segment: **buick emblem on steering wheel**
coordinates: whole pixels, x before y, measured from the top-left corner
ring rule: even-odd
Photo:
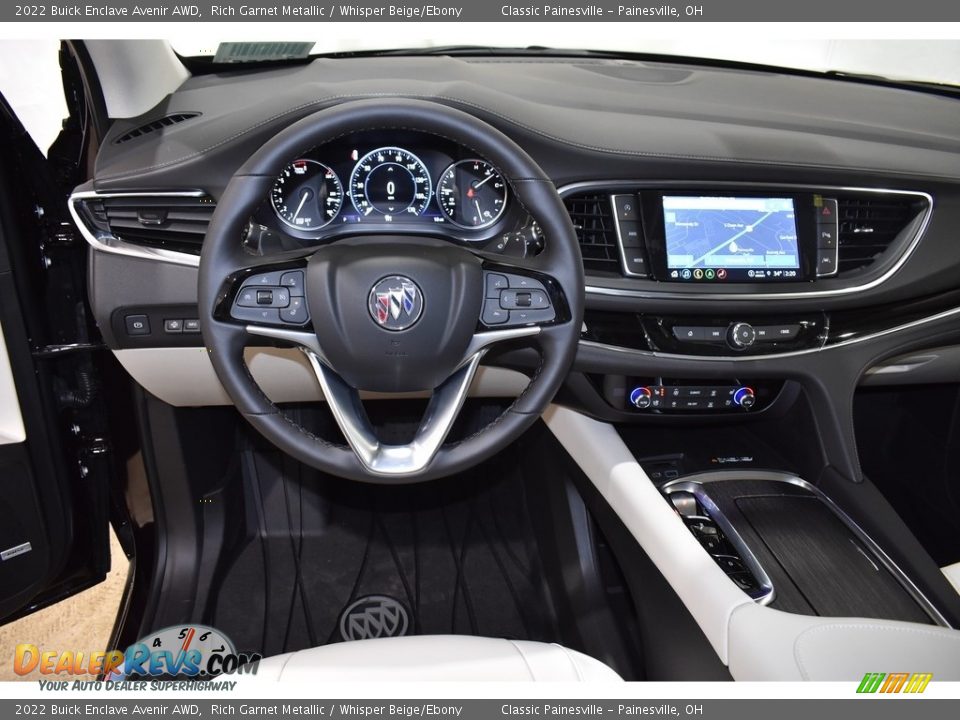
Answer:
[[[412,326],[419,320],[423,310],[424,301],[422,291],[412,280],[404,276],[395,275],[383,278],[372,287],[368,300],[368,308],[371,316],[380,327],[392,331],[402,331]]]

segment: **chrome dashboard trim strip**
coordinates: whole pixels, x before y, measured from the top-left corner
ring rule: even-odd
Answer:
[[[684,483],[706,484],[712,482],[732,480],[763,480],[793,484],[806,490],[822,501],[874,554],[900,583],[904,588],[938,625],[953,629],[948,621],[906,574],[864,530],[826,494],[814,485],[796,475],[780,472],[756,470],[719,470],[696,473],[675,479],[661,486],[661,492],[671,486]]]
[[[863,193],[911,196],[925,200],[926,207],[917,230],[894,264],[883,274],[866,283],[836,289],[771,293],[692,294],[667,290],[640,290],[613,288],[587,284],[585,292],[589,295],[635,298],[681,300],[722,300],[739,301],[789,299],[804,299],[842,296],[869,290],[885,282],[901,268],[915,250],[926,231],[933,211],[934,200],[931,194],[921,191],[855,187],[849,186],[815,186],[804,184],[758,183],[756,187],[809,192],[834,192]],[[558,192],[562,198],[574,193],[586,190],[602,190],[615,191],[630,188],[650,189],[694,187],[745,188],[749,185],[743,182],[689,181],[649,181],[612,180],[576,182],[559,187]]]
[[[88,244],[95,250],[123,256],[168,263],[197,268],[200,262],[200,256],[159,248],[153,248],[126,242],[112,234],[104,233],[95,233],[88,227],[79,214],[78,205],[84,200],[118,198],[206,197],[207,193],[203,191],[118,192],[79,191],[72,194],[68,201],[68,208],[75,225]]]

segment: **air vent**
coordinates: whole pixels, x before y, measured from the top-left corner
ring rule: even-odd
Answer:
[[[856,196],[838,197],[839,233],[839,246],[838,269],[840,274],[862,269],[874,263],[888,248],[893,241],[923,208],[920,201],[904,197],[888,195],[884,196]]]
[[[146,123],[128,131],[114,140],[114,144],[121,144],[142,136],[156,132],[170,126],[178,124],[198,116],[202,113],[196,112],[181,113],[171,114]]]
[[[565,198],[564,202],[576,231],[582,254],[585,269],[589,271],[599,271],[620,274],[620,260],[616,237],[616,232],[609,194],[591,193],[573,195]]]
[[[100,229],[127,243],[199,255],[208,226],[216,204],[210,197],[151,196],[106,197],[84,201],[84,206],[90,221]]]

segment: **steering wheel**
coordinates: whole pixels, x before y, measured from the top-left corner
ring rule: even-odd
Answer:
[[[575,355],[582,322],[584,290],[582,261],[574,228],[552,182],[528,154],[496,128],[462,111],[432,102],[399,99],[354,101],[317,112],[285,128],[265,144],[233,175],[216,208],[203,245],[199,269],[199,314],[203,338],[218,377],[242,415],[274,445],[304,463],[331,474],[360,481],[397,484],[429,480],[465,470],[497,452],[534,423],[560,388]],[[267,196],[276,178],[288,164],[316,146],[362,130],[413,130],[455,141],[498,167],[514,197],[541,227],[546,247],[534,257],[508,261],[494,254],[465,248],[432,236],[388,234],[357,236],[318,247],[266,256],[254,254],[240,241],[251,217]],[[253,337],[292,344],[304,350],[348,446],[325,441],[292,420],[267,398],[249,372],[242,353]],[[493,345],[509,342],[534,346],[540,362],[524,392],[493,422],[468,438],[444,444],[484,355]],[[433,393],[413,441],[402,446],[381,443],[361,404],[360,391],[395,393],[425,391]]]

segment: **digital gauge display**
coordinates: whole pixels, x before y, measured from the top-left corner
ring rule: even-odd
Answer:
[[[385,221],[420,216],[426,209],[432,196],[432,182],[426,166],[416,155],[404,149],[396,147],[385,147],[371,151],[358,160],[350,179],[350,198],[361,219],[378,215]]]

